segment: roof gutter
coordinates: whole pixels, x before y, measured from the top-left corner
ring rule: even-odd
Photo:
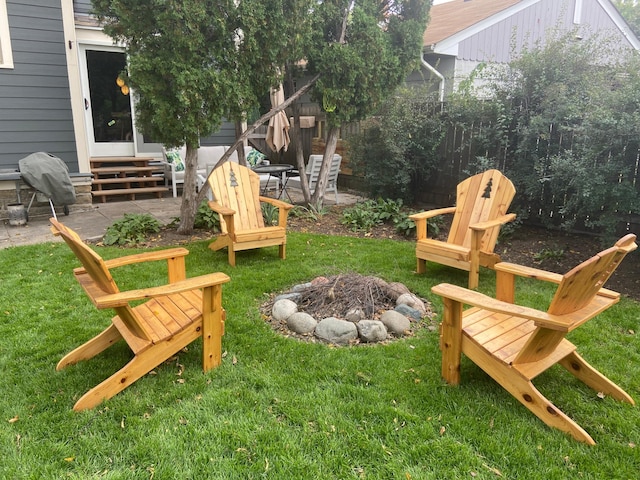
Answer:
[[[438,77],[440,81],[439,84],[439,100],[442,104],[444,100],[445,84],[445,79],[443,75],[439,72],[430,64],[424,59],[424,55],[421,55],[421,64],[431,72]]]

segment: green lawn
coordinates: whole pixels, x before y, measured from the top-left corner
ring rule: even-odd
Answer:
[[[2,308],[0,320],[0,412],[0,478],[213,479],[431,479],[484,478],[560,479],[636,479],[640,470],[640,408],[602,398],[556,366],[536,380],[536,387],[591,434],[598,445],[590,448],[545,425],[467,359],[463,361],[461,386],[449,387],[441,380],[437,330],[422,329],[415,336],[384,345],[335,348],[279,336],[262,320],[258,307],[266,294],[318,276],[352,271],[404,283],[414,292],[431,300],[436,313],[443,307],[429,289],[440,281],[466,285],[467,273],[431,264],[426,275],[416,276],[413,243],[290,233],[286,261],[279,261],[276,248],[238,253],[238,267],[228,267],[226,252],[211,252],[204,241],[189,245],[188,276],[224,270],[232,280],[222,288],[227,317],[223,365],[203,375],[199,342],[93,411],[76,413],[71,409],[77,398],[128,361],[129,351],[123,342],[93,359],[56,373],[55,365],[62,356],[106,327],[111,314],[95,310],[74,280],[71,269],[78,265],[66,244],[58,243],[0,250]],[[623,298],[622,302],[570,335],[585,358],[640,401],[640,304]],[[163,263],[116,270],[121,288],[164,282]],[[554,287],[523,280],[518,301],[540,307],[552,295]],[[493,293],[493,274],[486,270],[481,273],[481,292]],[[105,259],[132,253],[114,248],[98,248]],[[637,252],[625,261],[637,261]]]

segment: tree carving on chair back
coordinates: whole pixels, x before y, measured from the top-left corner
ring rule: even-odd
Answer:
[[[280,259],[286,259],[286,229],[288,212],[294,206],[282,201],[260,195],[260,177],[248,168],[232,162],[226,162],[213,170],[208,179],[214,199],[207,203],[211,209],[219,214],[221,221],[221,234],[208,246],[213,250],[228,248],[228,260],[230,265],[235,266],[237,251],[259,248],[269,246],[278,246]],[[270,203],[278,209],[278,226],[265,226],[262,214],[261,202]]]
[[[426,260],[469,271],[468,287],[473,289],[478,287],[480,266],[490,268],[501,260],[494,250],[501,225],[515,219],[515,214],[506,214],[515,193],[515,189],[511,181],[504,176],[497,170],[493,169],[466,179],[458,185],[456,206],[423,212],[409,216],[416,223],[417,231],[416,256],[418,273],[426,273]],[[447,242],[439,241],[428,237],[427,219],[443,214],[454,214]]]

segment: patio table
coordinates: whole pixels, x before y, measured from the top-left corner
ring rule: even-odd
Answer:
[[[287,173],[294,169],[293,165],[285,164],[273,164],[269,165],[256,166],[251,169],[257,173],[269,174],[271,177],[275,177],[279,187],[276,188],[277,193],[277,197],[279,200],[284,192],[291,202],[291,197],[286,189],[286,185],[288,178]],[[262,194],[265,195],[269,185],[268,181],[263,190]]]

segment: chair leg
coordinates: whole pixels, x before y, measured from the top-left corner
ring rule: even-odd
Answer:
[[[236,253],[232,245],[228,245],[228,262],[230,266],[235,267],[236,265]]]
[[[469,279],[468,288],[472,290],[478,289],[477,288],[479,284],[479,266],[472,263],[471,265],[471,269],[469,273]]]
[[[121,339],[123,338],[120,333],[113,324],[95,337],[65,355],[57,364],[56,369],[58,371],[68,366],[93,357],[106,349]]]
[[[471,341],[463,341],[463,352],[475,363],[479,366],[515,398],[547,425],[568,433],[577,440],[592,445],[596,444],[590,435],[575,422],[544,397],[529,380],[512,367],[501,362],[493,357]]]
[[[634,405],[635,403],[631,396],[585,361],[579,354],[573,352],[559,362],[562,366],[588,386],[597,392],[601,392],[618,400]]]
[[[595,446],[595,442],[592,438],[586,431],[549,401],[535,388],[531,382],[517,374],[512,373],[509,379],[499,383],[526,407],[546,424],[560,430],[568,433],[577,440]]]
[[[213,242],[209,244],[209,248],[215,251],[219,250],[230,245],[228,234],[220,234]]]
[[[279,246],[279,258],[284,260],[285,258],[286,260],[286,244],[282,244],[280,245]]]
[[[416,270],[418,274],[422,274],[426,273],[426,260],[419,258],[417,258],[417,265]]]
[[[72,409],[79,411],[92,408],[98,405],[103,401],[109,399],[129,386],[137,380],[162,363],[200,336],[199,325],[195,324],[170,339],[155,345],[139,353],[121,369],[84,394],[76,403]]]

